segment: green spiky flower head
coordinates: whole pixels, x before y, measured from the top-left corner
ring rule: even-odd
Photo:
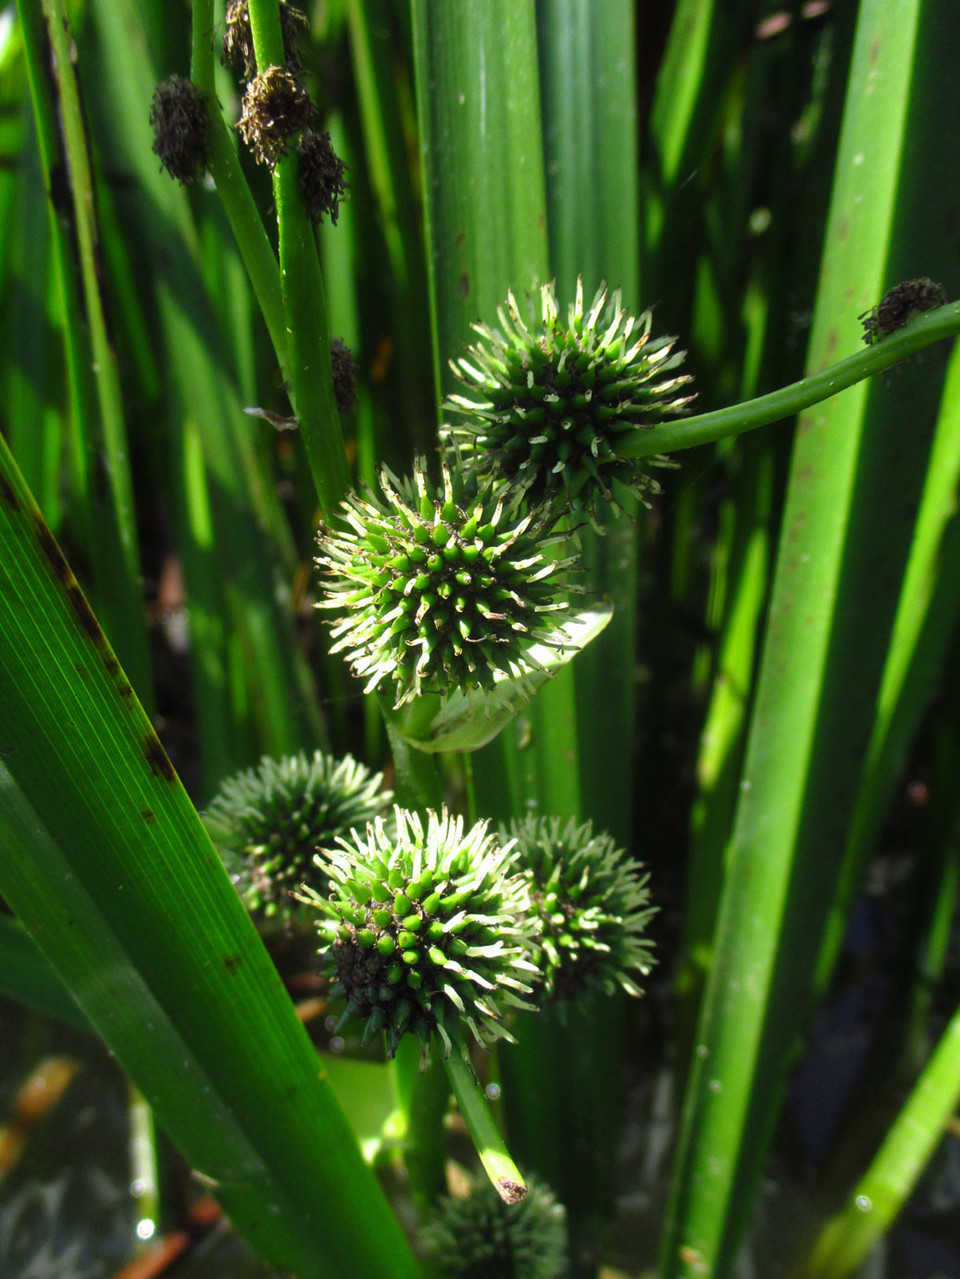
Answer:
[[[518,864],[530,878],[531,918],[536,921],[535,954],[543,975],[543,985],[534,992],[545,1002],[568,1003],[598,990],[612,995],[618,986],[634,996],[642,993],[635,979],[648,973],[654,959],[645,934],[654,909],[649,906],[648,878],[607,833],[594,833],[592,824],[531,816],[512,824],[500,837],[517,839]]]
[[[448,400],[446,407],[463,419],[444,428],[443,440],[460,450],[469,465],[523,489],[532,503],[561,503],[596,518],[605,503],[658,490],[655,480],[621,452],[623,443],[637,432],[649,430],[665,416],[682,411],[692,397],[679,393],[691,378],[674,373],[683,358],[672,338],[651,339],[651,312],[636,318],[623,311],[619,289],[610,296],[602,286],[586,311],[580,279],[574,302],[562,318],[552,283],[541,287],[539,320],[529,297],[526,319],[512,291],[498,311],[500,329],[477,323],[473,327],[480,340],[450,366],[466,389]]]
[[[307,913],[291,894],[305,882],[324,892],[327,880],[319,878],[314,858],[318,848],[332,845],[336,838],[388,811],[392,795],[382,790],[383,774],[375,774],[350,756],[337,759],[318,751],[308,757],[305,753],[279,759],[263,758],[257,767],[239,773],[226,780],[204,814],[207,827],[247,907],[262,922],[271,921],[285,926]]]
[[[419,464],[412,478],[401,482],[385,467],[380,476],[381,495],[349,496],[340,507],[339,528],[321,534],[319,565],[326,575],[325,597],[317,606],[343,614],[332,626],[333,652],[344,651],[355,673],[366,682],[365,692],[392,683],[397,707],[425,693],[490,688],[497,672],[520,672],[534,643],[562,645],[560,626],[568,612],[564,574],[573,559],[554,560],[547,549],[559,540],[545,536],[542,515],[518,515],[498,489],[445,464],[440,485],[433,484]]]
[[[437,1279],[559,1279],[567,1273],[567,1233],[565,1209],[546,1185],[531,1177],[527,1180],[528,1196],[518,1203],[506,1204],[489,1182],[474,1184],[466,1196],[444,1198],[421,1234],[427,1258],[428,1272]]]
[[[365,1020],[364,1038],[383,1030],[391,1055],[405,1032],[415,1033],[425,1050],[433,1032],[439,1034],[448,1055],[455,1044],[465,1052],[466,1029],[481,1045],[512,1038],[502,1023],[506,1011],[531,1007],[524,999],[537,972],[528,955],[530,925],[523,919],[528,903],[525,877],[516,874],[513,844],[501,844],[482,821],[467,831],[461,818],[429,811],[425,825],[417,815],[396,807],[394,829],[381,818],[367,825],[365,836],[356,831],[317,858],[332,887],[329,897],[308,891],[303,898],[323,913],[319,926],[325,970],[334,977],[346,1000],[345,1020],[356,1016]]]

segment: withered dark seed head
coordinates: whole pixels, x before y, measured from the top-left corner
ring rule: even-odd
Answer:
[[[256,75],[257,68],[250,25],[248,0],[230,0],[227,6],[221,62],[246,82]],[[287,70],[297,73],[302,70],[303,65],[299,47],[299,35],[309,25],[305,13],[280,0],[280,17]]]
[[[331,355],[334,391],[338,413],[342,416],[354,411],[356,399],[356,364],[349,349],[341,339],[335,338],[331,340]]]
[[[208,118],[204,97],[188,78],[174,74],[156,86],[149,118],[154,134],[153,151],[159,158],[163,167],[179,182],[187,184],[199,177],[206,168],[209,159],[208,140]]]
[[[258,162],[273,167],[287,154],[292,139],[308,125],[314,108],[306,89],[294,76],[279,67],[271,66],[261,75],[256,76],[248,85],[244,96],[242,113],[237,126],[242,138]]]
[[[926,276],[902,282],[889,290],[878,305],[859,316],[864,328],[863,338],[866,344],[870,345],[903,327],[914,315],[945,305],[948,299],[943,287]]]
[[[325,214],[329,216],[332,223],[337,224],[340,201],[349,185],[345,180],[346,167],[333,150],[329,133],[308,128],[301,137],[298,148],[298,177],[308,216],[313,224],[318,224]]]

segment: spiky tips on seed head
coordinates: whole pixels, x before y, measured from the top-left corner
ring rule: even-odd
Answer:
[[[314,860],[317,849],[333,845],[336,838],[388,811],[392,795],[382,789],[383,774],[375,774],[348,755],[339,759],[318,751],[279,759],[263,758],[258,766],[226,779],[205,813],[205,823],[248,909],[261,922],[269,921],[286,926],[313,916],[291,895],[306,882],[319,892],[327,891],[327,879],[322,878]]]
[[[339,528],[321,533],[319,565],[326,575],[325,596],[317,606],[343,614],[332,626],[333,652],[342,651],[369,691],[392,682],[397,707],[425,692],[490,688],[497,673],[522,670],[532,644],[543,643],[561,646],[560,627],[568,611],[566,571],[574,560],[550,558],[548,548],[559,541],[544,534],[542,518],[536,514],[519,515],[492,484],[445,465],[440,485],[432,484],[420,463],[411,479],[400,481],[385,467],[380,476],[381,496],[348,496],[339,511]]]
[[[475,1182],[466,1196],[443,1198],[421,1233],[429,1274],[437,1279],[559,1279],[567,1273],[567,1231],[565,1210],[545,1184],[532,1176],[527,1179],[527,1196],[516,1204],[506,1204],[489,1181]]]
[[[435,1031],[446,1048],[466,1052],[467,1032],[481,1045],[512,1037],[502,1023],[507,1011],[532,1007],[524,998],[538,972],[528,956],[530,926],[523,919],[528,904],[525,878],[515,873],[513,845],[500,843],[482,822],[465,831],[462,818],[428,812],[426,824],[416,815],[396,807],[394,827],[381,818],[337,841],[339,847],[317,855],[323,873],[328,876],[332,890],[328,898],[310,890],[303,897],[323,914],[319,926],[324,964],[346,999],[345,1021],[357,1016],[365,1021],[364,1038],[383,1030],[390,1055],[405,1032],[416,1034],[424,1050]]]
[[[287,153],[293,139],[309,124],[314,108],[306,89],[292,73],[275,66],[271,66],[248,83],[243,100],[242,112],[237,125],[238,131],[257,162],[273,168]]]
[[[536,928],[535,957],[543,974],[543,985],[535,990],[542,1003],[569,1003],[593,992],[614,993],[618,986],[634,996],[642,993],[635,979],[648,973],[654,961],[645,930],[656,909],[649,906],[648,878],[607,833],[594,833],[592,824],[529,816],[501,832],[501,838],[516,838],[519,867],[530,877],[531,918]]]
[[[154,133],[153,150],[168,173],[182,184],[187,184],[196,180],[206,168],[209,160],[209,125],[205,98],[192,82],[183,76],[172,75],[156,86],[151,106],[150,123]]]
[[[585,311],[582,282],[578,279],[576,298],[563,319],[552,283],[540,288],[540,319],[529,296],[526,319],[512,291],[498,311],[500,329],[477,323],[473,327],[480,340],[450,366],[466,390],[449,398],[445,407],[462,419],[443,428],[444,442],[460,449],[469,465],[524,489],[532,503],[548,502],[584,512],[596,522],[605,503],[657,491],[656,481],[633,459],[621,456],[621,446],[634,432],[649,430],[665,416],[682,412],[693,396],[679,394],[691,377],[674,373],[685,353],[674,351],[675,338],[650,338],[651,312],[635,318],[623,310],[619,289],[609,295],[603,286]]]

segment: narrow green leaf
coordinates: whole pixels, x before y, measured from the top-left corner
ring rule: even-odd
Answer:
[[[878,572],[895,582],[911,533],[908,511],[891,510],[919,481],[923,450],[906,457],[902,432],[866,419],[866,387],[829,401],[800,421],[768,625],[719,922],[716,955],[700,1023],[661,1255],[663,1277],[728,1274],[746,1222],[783,1088],[787,1065],[810,1000],[811,968],[837,869],[839,842],[852,805],[857,763],[866,744],[892,608],[890,591],[878,591]],[[855,316],[879,299],[890,244],[912,84],[914,42],[923,7],[911,0],[861,5],[808,365],[814,371],[860,342]]]
[[[0,600],[0,755],[5,763],[0,804],[0,889],[94,1026],[140,1088],[183,1153],[212,1184],[230,1216],[268,1259],[303,1276],[412,1275],[416,1269],[401,1232],[363,1161],[302,1026],[175,772],[9,456],[0,442]]]

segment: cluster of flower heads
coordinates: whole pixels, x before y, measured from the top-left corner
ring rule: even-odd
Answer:
[[[575,300],[562,316],[552,283],[540,288],[540,319],[529,296],[526,319],[512,291],[498,313],[500,329],[477,323],[473,327],[480,340],[451,366],[466,392],[450,397],[446,406],[461,420],[444,428],[445,443],[463,456],[468,467],[522,491],[530,503],[581,512],[597,522],[605,504],[658,491],[655,480],[624,451],[624,444],[668,415],[682,413],[693,397],[680,393],[692,379],[675,371],[683,359],[672,338],[651,339],[651,312],[635,318],[624,310],[619,289],[610,294],[602,285],[586,310],[582,282],[578,280]]]
[[[337,847],[320,852],[316,861],[330,885],[327,895],[305,886],[301,899],[321,912],[319,928],[324,969],[345,1001],[344,1023],[356,1017],[364,1022],[364,1039],[383,1031],[391,1055],[405,1032],[415,1033],[425,1050],[435,1031],[448,1055],[455,1044],[461,1052],[470,1038],[483,1045],[512,1036],[503,1021],[508,1014],[622,988],[635,996],[641,993],[635,978],[649,972],[653,954],[643,935],[651,915],[645,879],[607,835],[595,836],[590,826],[536,818],[516,825],[513,835],[493,835],[485,820],[466,830],[462,819],[429,811],[426,820],[397,807],[392,827],[382,817],[336,840]]]
[[[411,479],[399,480],[383,467],[380,477],[380,494],[350,495],[341,506],[339,525],[320,534],[320,566],[325,575],[325,595],[317,607],[335,610],[341,615],[332,625],[333,651],[344,651],[355,673],[367,682],[365,692],[391,684],[397,707],[425,692],[490,688],[497,674],[520,670],[533,643],[560,644],[560,628],[569,607],[564,573],[573,559],[551,559],[542,513],[517,514],[500,487],[445,463],[440,484],[432,483],[419,463]]]
[[[282,0],[279,11],[286,67],[268,66],[258,75],[247,0],[230,0],[226,13],[222,61],[236,73],[244,84],[242,111],[236,128],[257,162],[272,168],[296,145],[298,178],[308,217],[316,225],[326,216],[336,225],[340,201],[347,189],[344,164],[333,150],[329,134],[314,127],[316,111],[303,82],[303,64],[299,44],[300,34],[309,27],[305,14]],[[154,150],[169,173],[183,184],[193,181],[203,173],[209,161],[209,122],[205,98],[187,78],[175,75],[162,82],[155,91],[150,119],[154,132]]]
[[[636,319],[624,312],[619,293],[601,288],[587,310],[579,280],[575,300],[563,318],[552,284],[540,289],[541,319],[524,318],[512,292],[499,312],[501,330],[475,324],[479,341],[452,366],[467,390],[446,403],[462,420],[442,428],[443,485],[433,486],[419,464],[412,479],[400,481],[383,470],[380,496],[349,496],[320,538],[319,564],[325,575],[325,597],[318,606],[341,613],[333,625],[334,651],[342,650],[369,691],[391,681],[397,706],[425,692],[488,688],[502,675],[520,672],[533,644],[556,638],[569,610],[571,558],[555,559],[545,552],[563,527],[567,540],[583,515],[601,530],[604,507],[658,490],[656,482],[627,447],[666,416],[684,411],[692,397],[680,392],[691,379],[675,372],[683,357],[670,338],[650,339],[651,313]]]
[[[332,148],[329,134],[314,128],[315,108],[303,82],[303,67],[299,39],[308,24],[305,14],[281,0],[280,21],[286,67],[269,66],[258,75],[247,0],[231,0],[227,7],[222,62],[233,70],[245,85],[241,115],[236,128],[257,161],[273,169],[296,142],[299,184],[310,220],[318,224],[326,214],[336,225],[340,201],[347,188],[344,165]]]
[[[566,1212],[547,1186],[530,1176],[526,1198],[516,1203],[506,1203],[488,1181],[474,1183],[465,1196],[443,1198],[421,1234],[429,1274],[437,1279],[559,1279],[568,1272]]]
[[[279,759],[263,758],[258,766],[226,779],[205,813],[205,823],[248,910],[261,925],[270,922],[286,926],[312,916],[292,895],[306,883],[316,891],[327,892],[328,884],[315,862],[315,852],[356,827],[361,827],[390,808],[391,794],[382,789],[383,774],[375,774],[348,755],[339,759],[318,751],[309,757],[304,753]]]

